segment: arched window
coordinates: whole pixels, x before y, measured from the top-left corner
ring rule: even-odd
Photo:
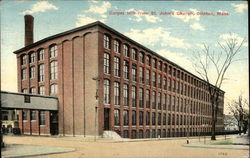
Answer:
[[[57,45],[53,44],[55,45],[51,45],[49,49],[50,57],[51,58],[57,57]]]
[[[52,61],[50,64],[50,79],[52,80],[56,80],[57,78],[57,61]]]
[[[50,94],[53,94],[51,95],[56,94],[58,93],[58,85],[57,84],[54,84],[50,85]]]
[[[27,56],[26,55],[22,55],[21,58],[21,65],[25,65],[27,62]]]
[[[35,53],[33,52],[29,54],[29,63],[34,63],[35,61]]]
[[[40,61],[44,60],[44,49],[39,49],[38,52],[38,61]]]
[[[110,104],[110,81],[106,79],[104,81],[104,104]]]

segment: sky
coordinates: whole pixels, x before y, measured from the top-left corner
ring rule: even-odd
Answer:
[[[0,2],[1,22],[1,90],[8,91],[17,92],[17,74],[16,57],[14,51],[24,47],[24,14],[31,14],[34,18],[34,42],[38,41],[49,36],[81,26],[98,20],[102,22],[134,40],[177,64],[196,75],[200,76],[195,72],[194,63],[200,59],[194,58],[194,52],[201,50],[204,44],[208,45],[210,49],[216,53],[221,51],[218,42],[224,44],[227,39],[232,36],[240,42],[245,39],[240,52],[235,58],[239,60],[231,65],[226,74],[227,79],[220,88],[225,91],[225,105],[229,102],[236,99],[241,93],[244,98],[248,99],[249,89],[248,62],[249,58],[248,53],[248,6],[246,1],[184,1],[117,1],[66,1],[61,0],[39,1],[31,1],[27,0],[11,1],[4,0]],[[215,71],[211,69],[210,76],[212,80],[215,78]],[[218,11],[224,15],[217,15]]]

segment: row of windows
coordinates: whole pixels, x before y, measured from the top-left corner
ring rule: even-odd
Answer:
[[[200,81],[178,70],[172,66],[171,65],[167,66],[167,64],[163,64],[163,62],[162,61],[158,61],[158,63],[156,58],[152,58],[152,62],[151,60],[151,56],[149,55],[143,55],[146,53],[140,52],[138,54],[135,48],[132,48],[131,51],[131,58],[134,60],[139,60],[139,62],[144,63],[144,59],[147,66],[148,65],[152,65],[153,68],[157,68],[160,71],[164,71],[164,72],[174,76],[191,84],[192,84],[197,87],[200,87],[207,90],[208,89],[207,84]],[[122,50],[124,57],[130,57],[130,50],[128,45],[126,44],[123,45],[123,48],[122,46],[120,41],[116,39],[115,39],[113,43],[113,51],[116,53],[121,53]],[[110,50],[111,48],[111,36],[110,36],[106,34],[104,36],[104,48]],[[121,50],[122,47],[123,49]]]
[[[46,123],[46,115],[45,111],[39,111],[39,125],[45,125]],[[37,111],[31,111],[30,114],[30,120],[33,121],[37,120]],[[24,121],[28,120],[28,112],[26,111],[22,111],[22,118]]]
[[[201,103],[194,101],[189,101],[189,100],[170,95],[168,95],[164,93],[153,91],[146,89],[146,92],[143,88],[139,88],[139,106],[140,108],[144,108],[144,98],[145,100],[145,107],[148,108],[156,109],[157,106],[159,111],[159,109],[161,109],[166,110],[168,106],[168,111],[172,110],[173,111],[198,114],[209,115],[211,114],[211,106]],[[123,95],[122,97],[120,93],[121,91],[121,86],[119,82],[114,82],[114,91],[113,89],[114,95],[114,105],[120,105],[129,106],[129,94],[131,93],[132,107],[136,107],[137,105],[137,88],[136,86],[132,86],[130,91],[129,85],[127,84],[123,84]],[[104,101],[103,99],[104,104],[109,104],[112,102],[110,101],[111,95],[110,93],[111,89],[110,80],[106,79],[104,79]],[[123,100],[123,105],[121,102],[121,97]],[[145,92],[145,97],[144,95]]]
[[[29,62],[30,64],[35,63],[36,59],[37,56],[37,61],[43,61],[45,59],[44,55],[45,57],[45,53],[44,49],[39,49],[36,54],[36,52],[32,52],[28,54],[30,55],[22,55],[21,58],[21,65],[26,65],[27,61],[28,58],[29,60]],[[49,54],[50,58],[53,58],[57,57],[57,45],[51,45],[49,48]]]
[[[190,131],[187,131],[189,130],[185,128],[181,129],[183,128],[178,129],[179,128],[175,129],[171,129],[173,130],[167,129],[169,130],[163,129],[164,130],[158,129],[159,130],[155,129],[149,130],[150,129],[145,130],[145,133],[143,130],[139,130],[138,132],[135,130],[123,130],[123,137],[125,138],[129,138],[129,132],[131,133],[131,137],[132,139],[139,138],[157,138],[174,137],[178,137],[195,136],[203,135],[207,135],[211,134],[207,131],[211,131],[210,130],[206,128],[204,129],[200,129],[200,131],[196,128],[190,129]],[[117,130],[116,132],[119,134],[120,134],[120,131]]]
[[[58,72],[57,61],[53,61],[51,62],[50,63],[50,80],[56,80],[58,75]],[[44,82],[45,78],[45,68],[44,64],[40,64],[39,66],[38,64],[38,81],[40,82]],[[31,66],[29,69],[29,75],[30,79],[34,79],[36,76],[36,70],[35,66]],[[21,78],[22,80],[26,80],[27,78],[27,69],[25,68],[24,67],[21,71]]]
[[[144,125],[143,122],[146,125],[150,125],[150,121],[152,124],[152,125],[156,125],[156,118],[158,118],[157,121],[157,125],[167,125],[165,124],[172,125],[200,125],[204,124],[211,125],[211,120],[207,118],[201,117],[190,116],[190,117],[186,115],[177,115],[179,114],[174,115],[168,114],[168,117],[164,112],[164,114],[152,112],[150,118],[150,112],[148,112],[144,113],[143,111],[139,111],[139,120],[138,121],[139,125]],[[125,126],[129,125],[129,111],[127,110],[123,110],[123,114],[122,112],[121,114],[119,109],[115,109],[114,112],[114,125],[117,126],[123,125]],[[134,125],[136,125],[137,117],[136,115],[138,114],[135,110],[132,110],[132,120],[131,124]],[[121,122],[121,115],[123,118],[123,122]],[[146,115],[145,120],[145,122],[144,121],[144,115]]]
[[[51,85],[50,86],[50,95],[53,95],[58,93],[58,85],[57,84],[53,84]],[[36,88],[34,87],[32,87],[29,89],[29,93],[27,88],[22,89],[22,93],[27,93],[36,94]],[[39,86],[38,89],[38,94],[43,95],[45,95],[45,86]]]
[[[137,78],[137,68],[136,64],[132,64],[131,76],[131,80],[135,82],[139,81],[139,83],[148,85],[152,85],[154,87],[162,88],[166,90],[178,93],[182,95],[188,96],[194,98],[207,101],[209,100],[209,94],[203,91],[191,86],[186,85],[181,82],[174,80],[169,77],[169,78],[165,77],[165,75],[162,79],[162,74],[157,74],[156,72],[152,72],[148,69],[144,70],[144,68],[143,67],[139,67],[139,75]],[[122,73],[121,71],[120,60],[118,57],[114,57],[114,76],[119,77],[121,76],[121,72],[123,75],[123,79],[130,79],[129,64],[129,62],[125,60],[123,62],[123,71]],[[104,53],[104,73],[106,74],[110,74],[110,56],[108,53]],[[146,77],[144,80],[144,75],[146,75]]]

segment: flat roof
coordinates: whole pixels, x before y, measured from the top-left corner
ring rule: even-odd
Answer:
[[[21,93],[11,92],[1,91],[1,97],[0,95],[1,101],[1,108],[6,109],[22,109],[41,110],[46,110],[57,111],[58,109],[58,99],[57,97],[49,96],[38,95]]]
[[[54,35],[48,37],[38,41],[34,43],[20,49],[13,52],[15,54],[17,54],[21,52],[34,47],[50,40],[57,38],[73,33],[89,28],[96,26],[100,26],[123,38],[130,42],[147,51],[158,57],[176,67],[195,77],[201,81],[206,82],[208,82],[204,80],[190,72],[173,62],[155,52],[139,43],[126,36],[110,27],[103,23],[99,21],[97,21],[86,25],[75,28],[61,33]],[[215,87],[214,85],[210,84],[211,85],[214,87]],[[224,91],[220,89],[223,93]]]

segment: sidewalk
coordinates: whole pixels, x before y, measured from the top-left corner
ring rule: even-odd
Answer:
[[[44,155],[53,154],[64,153],[74,151],[76,150],[73,148],[68,148],[56,147],[46,146],[32,145],[16,144],[12,144],[8,145],[8,143],[5,148],[2,148],[2,157],[5,158],[21,157],[32,156]]]

